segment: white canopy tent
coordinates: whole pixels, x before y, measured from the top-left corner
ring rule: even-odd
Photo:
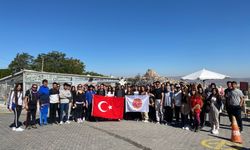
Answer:
[[[219,79],[221,80],[226,78],[230,78],[230,76],[225,75],[210,71],[209,71],[205,69],[201,70],[196,72],[183,77],[181,78],[184,80],[204,80],[202,81],[207,80]]]

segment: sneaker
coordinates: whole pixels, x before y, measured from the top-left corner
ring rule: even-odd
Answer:
[[[219,134],[219,131],[218,130],[214,130],[213,132],[212,130],[212,134],[217,135]]]
[[[25,130],[20,127],[16,129],[17,132],[21,132]]]
[[[189,131],[190,130],[188,126],[184,128],[186,129],[185,130]]]
[[[32,126],[33,129],[37,129],[37,126],[35,125]]]
[[[156,124],[160,124],[160,122],[156,122]]]
[[[80,119],[77,119],[77,123],[81,123]]]
[[[80,119],[80,123],[83,123],[83,121],[84,120]]]
[[[12,127],[12,131],[16,131],[16,127]]]
[[[185,127],[182,127],[183,130],[185,130]]]
[[[82,121],[85,121],[85,117],[83,117]]]
[[[66,121],[67,124],[70,124],[70,121]]]
[[[147,120],[142,121],[145,123],[146,123],[150,122]]]
[[[61,120],[60,125],[63,125],[63,121],[62,122]]]

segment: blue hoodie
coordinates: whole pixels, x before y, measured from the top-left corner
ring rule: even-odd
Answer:
[[[39,89],[40,99],[40,103],[41,105],[45,104],[49,104],[49,88],[43,85],[42,86],[41,85]]]

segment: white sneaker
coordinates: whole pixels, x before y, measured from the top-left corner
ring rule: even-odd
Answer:
[[[63,125],[63,121],[62,122],[61,120],[60,125]]]
[[[188,130],[189,131],[190,130],[188,126],[184,128],[186,129],[184,130]]]
[[[80,123],[83,123],[83,121],[84,120],[80,119]]]
[[[183,130],[185,130],[185,127],[182,127]]]
[[[213,132],[212,130],[212,134],[217,135],[219,134],[219,131],[218,130],[214,130]]]
[[[81,123],[80,119],[77,119],[77,123]]]
[[[70,124],[70,121],[66,121],[67,124]]]
[[[15,130],[18,132],[23,132],[25,130],[20,127]]]
[[[16,131],[16,127],[12,127],[12,131]]]
[[[83,117],[82,121],[85,121],[85,117]]]
[[[150,122],[147,120],[142,121],[145,123],[146,123]]]

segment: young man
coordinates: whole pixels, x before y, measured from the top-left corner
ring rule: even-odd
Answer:
[[[91,84],[89,87],[88,85],[88,91],[86,93],[86,99],[88,103],[88,105],[86,113],[86,120],[89,121],[93,121],[93,118],[91,117],[92,107],[92,103],[93,95],[97,94],[96,93],[94,90],[94,88]]]
[[[70,121],[67,119],[69,119],[68,117],[69,103],[72,98],[72,95],[70,89],[70,85],[66,83],[64,83],[64,89],[62,90],[60,90],[60,95],[59,93],[60,99],[60,123],[62,126],[63,122],[63,117],[64,119],[63,113],[65,112],[66,115],[65,116],[67,125],[68,124],[70,124]]]
[[[227,111],[230,122],[232,122],[231,117],[232,119],[232,116],[230,110],[230,104],[229,106],[230,102],[229,93],[230,93],[232,89],[232,85],[231,81],[228,81],[227,84],[227,90],[226,88],[224,92],[225,94],[225,98],[226,102],[225,100],[226,111]]]
[[[25,96],[25,108],[27,111],[26,128],[30,129],[32,125],[32,128],[37,129],[36,124],[36,116],[37,106],[39,99],[39,94],[37,90],[38,87],[37,84],[33,84],[31,89],[27,90]],[[32,120],[31,118],[32,116]]]
[[[48,80],[43,80],[42,83],[44,85],[40,86],[39,90],[40,100],[39,98],[40,114],[40,123],[41,127],[43,125],[47,125],[48,123],[47,118],[49,106],[49,95]]]
[[[52,86],[52,89],[49,90],[50,97],[49,95],[50,101],[50,123],[53,124],[58,124],[57,120],[56,119],[56,112],[58,111],[59,99],[59,94],[58,85],[55,81]]]
[[[164,91],[162,91],[161,85],[159,81],[157,81],[156,84],[156,86],[153,92],[155,100],[155,104],[156,116],[156,120],[158,125],[160,122],[161,121],[163,121],[163,115],[162,111],[163,101],[164,95]]]
[[[234,81],[232,83],[232,89],[229,93],[229,104],[230,112],[233,117],[234,115],[236,119],[241,132],[243,131],[243,128],[241,114],[241,109],[243,106],[244,102],[243,98],[244,96],[241,90],[237,89],[237,83],[238,82]],[[231,119],[232,121],[232,118]]]

